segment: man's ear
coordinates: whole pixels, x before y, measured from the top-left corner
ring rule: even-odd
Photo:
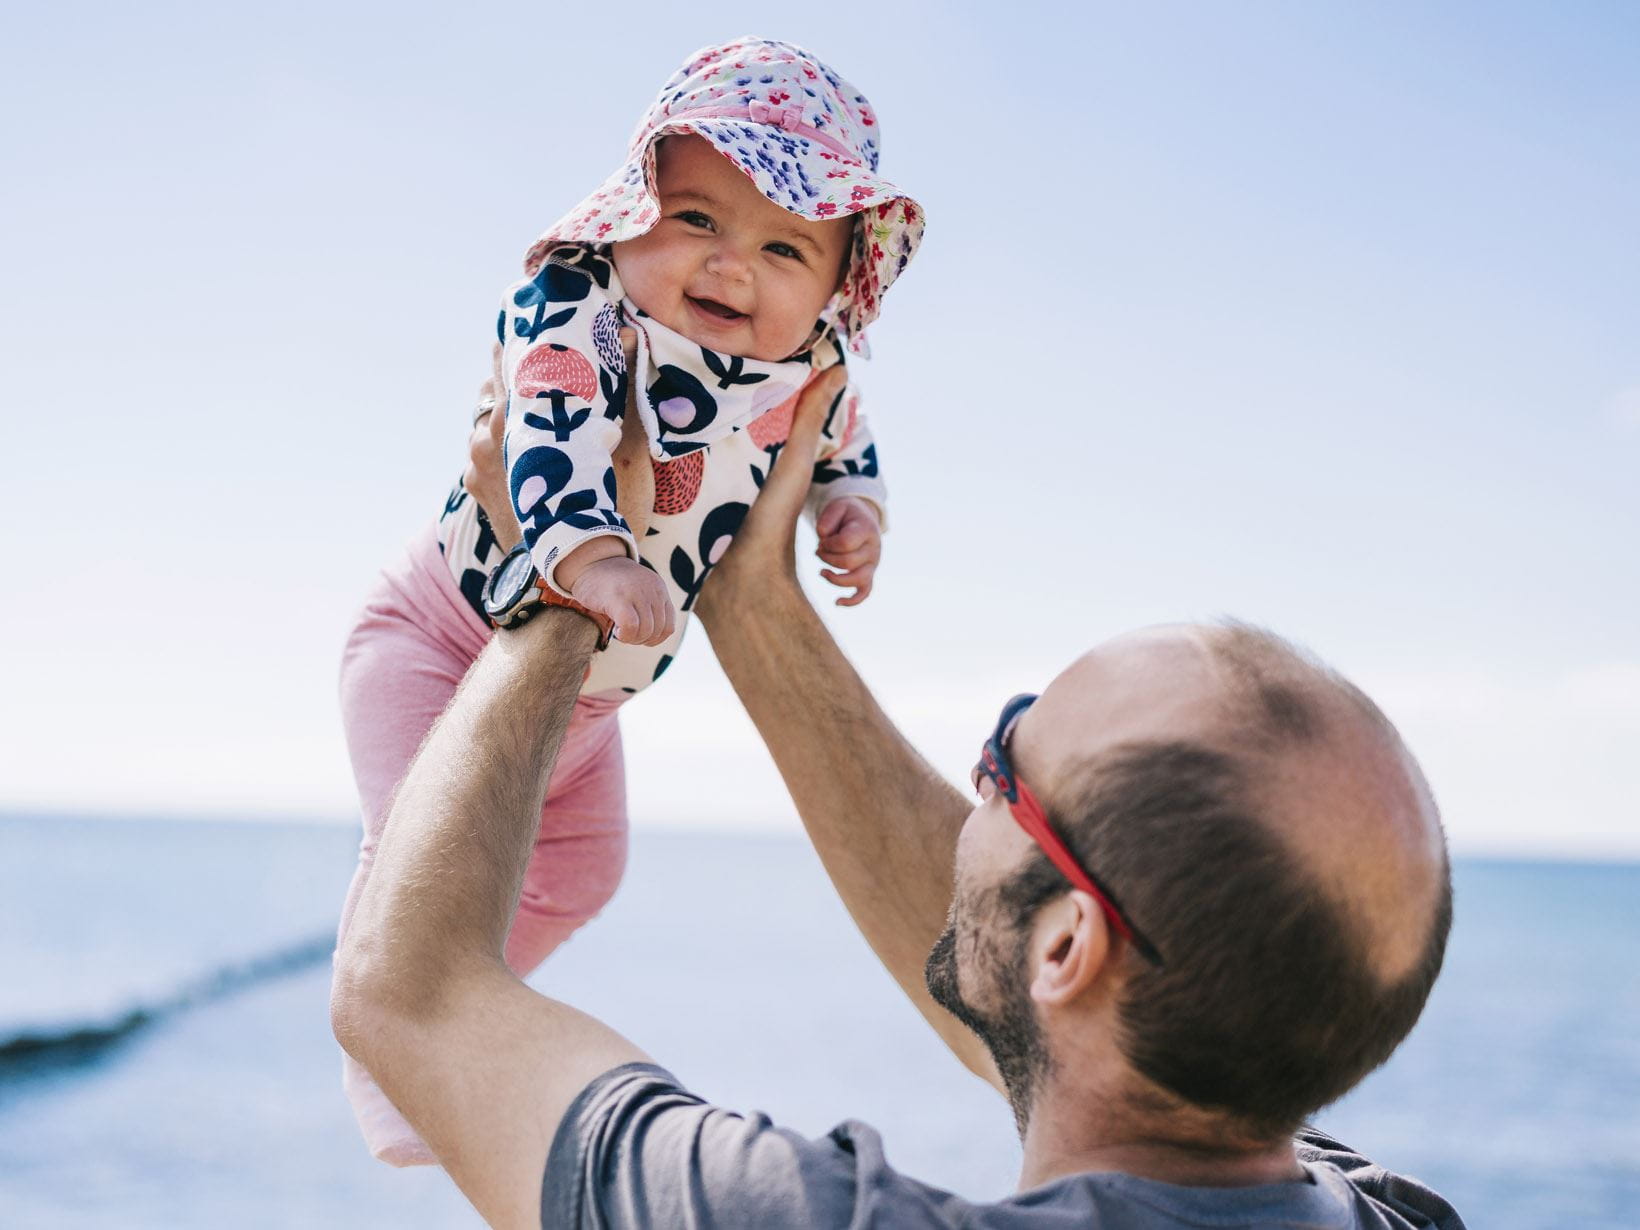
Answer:
[[[1038,913],[1029,949],[1032,961],[1030,991],[1034,1003],[1062,1007],[1075,999],[1094,983],[1107,964],[1111,951],[1110,933],[1107,919],[1089,894],[1073,890]]]

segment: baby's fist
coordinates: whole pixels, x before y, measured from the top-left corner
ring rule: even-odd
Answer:
[[[819,543],[816,553],[832,570],[821,570],[826,581],[841,587],[852,587],[855,593],[837,599],[837,605],[852,606],[864,601],[871,592],[875,570],[881,558],[882,537],[879,519],[875,506],[866,499],[849,496],[832,500],[824,505],[817,520]]]
[[[655,646],[671,637],[675,628],[675,613],[664,583],[655,572],[624,555],[595,560],[580,572],[571,589],[572,598],[584,606],[614,620],[613,637],[629,644]]]

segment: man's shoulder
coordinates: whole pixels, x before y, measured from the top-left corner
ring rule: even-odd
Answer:
[[[1306,1133],[1297,1143],[1314,1181],[1244,1189],[1187,1188],[1116,1173],[1074,1174],[991,1203],[977,1203],[899,1172],[888,1163],[881,1137],[870,1125],[850,1119],[817,1139],[780,1127],[761,1114],[743,1114],[710,1105],[653,1064],[629,1064],[605,1073],[589,1084],[565,1116],[548,1159],[543,1186],[543,1226],[822,1226],[963,1227],[1022,1230],[1066,1223],[1123,1230],[1207,1224],[1247,1227],[1294,1221],[1320,1226],[1433,1227],[1462,1230],[1462,1224],[1448,1204],[1418,1183],[1390,1174],[1320,1133]]]
[[[1298,1156],[1313,1172],[1334,1173],[1360,1197],[1385,1213],[1400,1220],[1385,1220],[1386,1225],[1432,1226],[1444,1230],[1464,1230],[1464,1223],[1452,1205],[1432,1189],[1418,1180],[1389,1170],[1316,1128],[1306,1126],[1295,1139]]]

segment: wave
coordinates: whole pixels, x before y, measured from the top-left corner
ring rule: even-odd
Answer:
[[[334,948],[334,934],[329,932],[249,959],[228,963],[190,980],[149,1002],[135,1004],[98,1019],[72,1021],[59,1025],[26,1027],[0,1036],[0,1082],[37,1074],[46,1069],[77,1066],[98,1061],[146,1027],[255,986],[295,974],[329,959]]]

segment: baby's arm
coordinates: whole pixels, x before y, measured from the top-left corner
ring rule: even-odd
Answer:
[[[504,301],[499,326],[507,399],[504,443],[509,495],[532,559],[547,585],[616,621],[615,635],[628,643],[659,644],[672,634],[674,618],[663,581],[638,562],[634,535],[616,508],[617,488],[612,456],[620,440],[627,399],[627,370],[619,339],[620,311],[607,294],[610,270],[606,258],[572,245],[552,252],[536,276],[512,288]]]
[[[822,440],[821,454],[814,468],[808,504],[819,538],[816,554],[830,567],[821,574],[829,583],[855,591],[838,599],[838,606],[853,606],[865,601],[872,589],[875,571],[881,557],[882,535],[885,528],[886,487],[880,476],[876,446],[859,407],[858,392],[850,384],[831,411]]]
[[[860,496],[843,496],[824,504],[816,523],[819,540],[816,553],[829,569],[822,569],[821,576],[830,583],[842,587],[853,587],[855,593],[837,598],[837,606],[856,606],[870,596],[876,568],[881,556],[881,527],[875,504]]]

